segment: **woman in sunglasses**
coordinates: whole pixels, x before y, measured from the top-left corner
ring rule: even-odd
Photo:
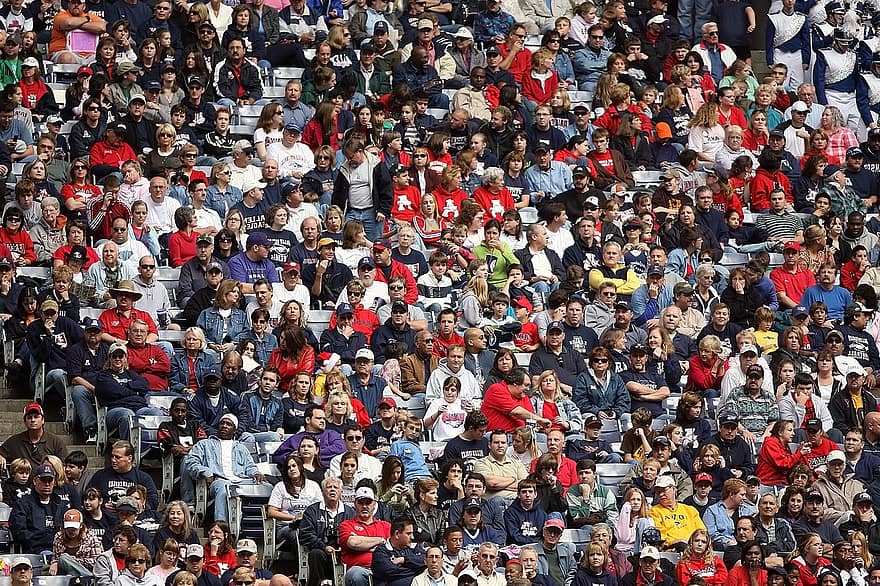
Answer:
[[[583,414],[590,413],[597,415],[602,420],[619,420],[622,414],[630,409],[630,397],[620,376],[609,368],[610,364],[611,354],[606,348],[600,346],[593,349],[590,353],[587,370],[579,375],[573,393],[573,401]]]
[[[146,546],[138,543],[131,546],[128,551],[125,561],[125,568],[119,575],[116,581],[117,586],[160,586],[164,585],[165,580],[156,574],[148,575],[147,570],[152,566],[150,553]]]

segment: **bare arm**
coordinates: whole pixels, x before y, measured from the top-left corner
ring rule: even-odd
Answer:
[[[370,537],[351,535],[346,542],[346,547],[351,550],[364,552],[371,550],[385,542],[385,538],[381,537]]]

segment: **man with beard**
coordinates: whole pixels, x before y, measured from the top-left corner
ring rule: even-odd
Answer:
[[[466,111],[470,117],[479,121],[489,121],[492,115],[490,109],[491,105],[498,101],[498,92],[496,86],[486,85],[486,73],[484,67],[473,67],[470,72],[470,84],[457,91],[453,97],[453,109]]]
[[[565,207],[567,219],[572,223],[576,223],[584,214],[584,205],[589,197],[596,197],[597,199],[602,196],[602,192],[594,188],[590,185],[590,173],[588,169],[581,165],[577,165],[572,170],[572,175],[574,186],[573,188],[562,192],[545,200],[545,205],[551,203],[562,203]]]

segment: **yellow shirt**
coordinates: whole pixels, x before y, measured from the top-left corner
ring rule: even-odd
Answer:
[[[677,541],[687,541],[695,530],[706,528],[697,510],[690,506],[678,503],[672,510],[660,504],[654,505],[650,510],[650,516],[655,526],[660,532],[664,540],[664,545],[668,546]]]
[[[754,333],[758,345],[761,349],[762,354],[766,355],[778,350],[778,332],[757,330]]]

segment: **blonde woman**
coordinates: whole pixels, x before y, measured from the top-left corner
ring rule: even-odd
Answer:
[[[726,371],[725,362],[721,355],[721,341],[717,336],[709,334],[699,342],[699,353],[689,359],[688,382],[684,391],[696,391],[702,393],[708,390],[716,390],[720,388],[721,381]]]
[[[230,183],[231,175],[231,171],[229,163],[225,162],[219,162],[212,166],[210,178],[210,184],[207,191],[207,198],[205,205],[216,212],[221,218],[225,218],[230,209],[244,198],[240,189]]]
[[[520,461],[528,470],[533,460],[537,458],[540,454],[530,427],[525,425],[515,429],[511,435],[512,438],[506,454],[507,458]]]
[[[580,433],[583,429],[583,417],[577,406],[565,395],[557,374],[552,370],[546,370],[531,380],[534,393],[531,400],[535,413],[549,418],[552,422],[550,429],[561,429],[565,434]]]
[[[179,166],[179,149],[176,145],[177,137],[176,129],[169,123],[165,123],[158,126],[156,132],[156,148],[146,155],[142,155],[147,176],[153,177],[157,175],[165,175],[165,169],[176,162]]]
[[[692,534],[676,566],[676,577],[680,585],[689,584],[693,578],[698,576],[702,578],[708,586],[726,586],[728,572],[723,560],[714,554],[708,532],[704,529],[697,529]]]
[[[646,528],[654,526],[653,520],[648,516],[648,507],[644,493],[639,488],[633,487],[625,492],[619,514],[614,526],[614,532],[617,539],[616,548],[627,555],[640,553],[642,540],[642,533]]]
[[[479,327],[483,321],[483,314],[485,310],[489,306],[488,287],[487,275],[475,274],[463,288],[460,303],[462,313],[458,323],[458,327],[462,332],[468,328],[473,327]],[[485,273],[488,273],[488,267],[483,260],[481,267],[485,267]]]
[[[853,549],[853,559],[855,562],[855,567],[849,572],[858,572],[861,576],[862,580],[867,584],[868,569],[873,568],[875,559],[869,549],[867,537],[863,531],[857,530],[851,535],[850,539]]]
[[[689,123],[688,147],[698,153],[698,160],[708,164],[714,164],[716,156],[724,144],[725,130],[719,123],[718,105],[713,102],[707,102],[701,106]]]
[[[331,389],[328,395],[326,405],[326,428],[336,431],[342,436],[345,426],[353,422],[354,418],[351,402],[348,392],[338,390],[338,378],[328,374],[327,383],[327,388]]]
[[[248,235],[244,230],[244,218],[242,212],[238,209],[232,209],[227,212],[224,222],[224,227],[234,233],[242,250],[246,250],[246,243]]]
[[[582,558],[578,566],[573,582],[573,586],[612,585],[618,583],[618,578],[609,572],[607,568],[609,559],[608,551],[604,544],[596,541],[591,541],[586,547]]]
[[[815,533],[806,533],[798,542],[798,546],[789,556],[787,561],[791,562],[799,570],[800,578],[799,583],[804,586],[816,586],[818,575],[824,567],[831,565],[831,561],[823,555],[823,542],[821,537]]]

